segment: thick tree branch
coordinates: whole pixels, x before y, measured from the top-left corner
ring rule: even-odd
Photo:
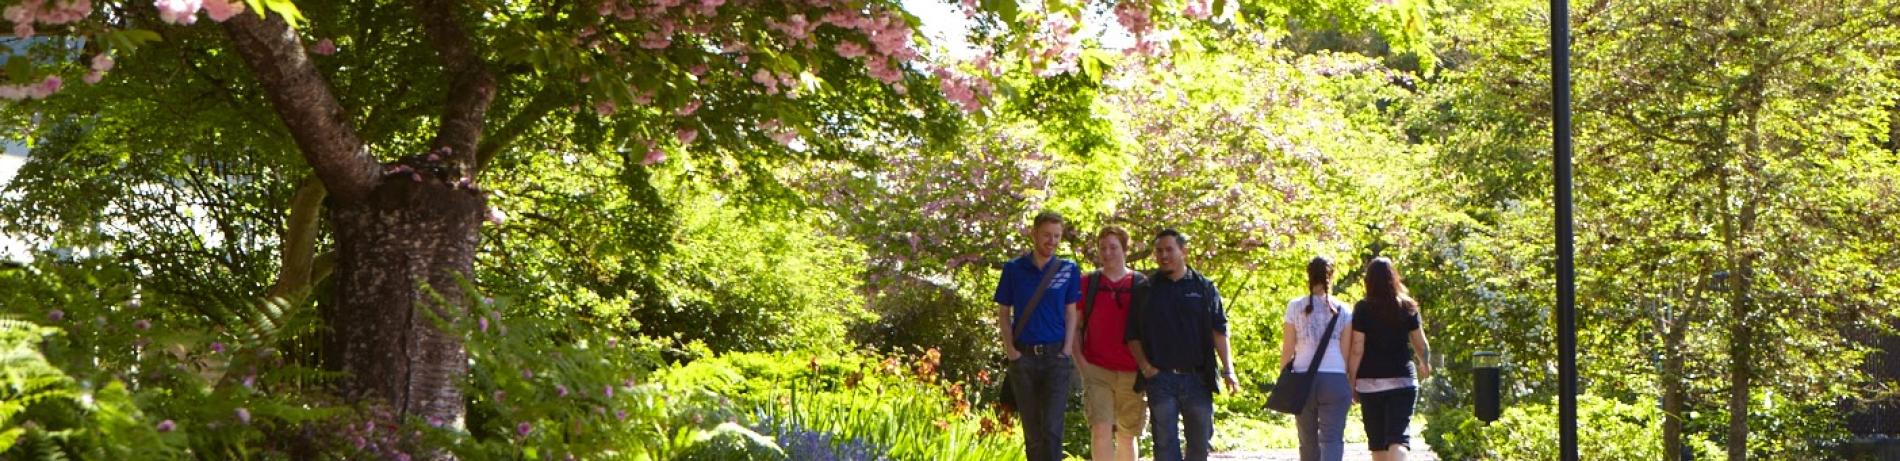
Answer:
[[[500,152],[507,149],[516,140],[559,105],[560,100],[556,91],[548,88],[544,88],[538,92],[507,122],[483,140],[476,152],[476,170],[479,171],[486,168]]]
[[[458,18],[457,11],[464,3],[456,0],[413,0],[413,4],[420,19],[425,36],[441,57],[450,80],[446,104],[437,134],[431,146],[453,148],[450,157],[466,165],[476,164],[475,152],[483,134],[486,112],[494,99],[497,87],[496,78],[484,63],[469,34]]]
[[[362,199],[381,181],[381,165],[368,153],[366,145],[348,122],[348,117],[329,85],[310,60],[296,34],[279,15],[272,14],[265,18],[250,13],[237,15],[222,24],[238,53],[250,68],[299,147],[304,157],[330,194],[345,202]]]
[[[316,279],[313,275],[320,212],[326,192],[321,182],[313,177],[303,181],[293,197],[280,252],[282,259],[279,280],[269,289],[267,297],[281,298],[292,303],[300,301]]]

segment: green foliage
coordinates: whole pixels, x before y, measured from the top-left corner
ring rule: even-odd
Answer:
[[[689,448],[671,459],[677,461],[772,461],[788,459],[786,453],[770,438],[734,423],[725,423],[699,436]]]
[[[840,446],[858,444],[896,460],[970,460],[1021,459],[1020,437],[1015,435],[1013,423],[998,418],[972,397],[963,383],[942,380],[939,370],[941,356],[930,350],[920,356],[874,356],[830,353],[812,354],[808,361],[787,358],[803,358],[805,354],[730,354],[699,360],[679,368],[664,371],[661,381],[677,389],[698,388],[733,398],[741,407],[751,408],[761,432],[777,432],[783,445],[791,438],[814,432],[831,435]]]
[[[1429,415],[1424,432],[1425,441],[1441,460],[1500,460],[1549,459],[1559,456],[1555,405],[1547,403],[1531,403],[1507,407],[1496,422],[1486,424],[1473,418],[1467,409],[1449,409]],[[1654,404],[1633,404],[1584,394],[1578,400],[1578,426],[1580,457],[1587,459],[1668,459],[1662,441],[1660,425],[1661,413]],[[1720,447],[1705,439],[1690,442],[1689,447],[1696,459],[1715,459],[1719,457]]]

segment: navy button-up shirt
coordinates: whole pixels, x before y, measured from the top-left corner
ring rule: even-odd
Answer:
[[[1181,369],[1200,368],[1211,371],[1214,366],[1213,333],[1227,334],[1227,320],[1220,296],[1213,283],[1190,268],[1187,274],[1179,280],[1172,280],[1163,273],[1151,274],[1145,283],[1135,287],[1134,303],[1131,307],[1125,335],[1125,341],[1140,341],[1145,355],[1151,365],[1164,369]]]

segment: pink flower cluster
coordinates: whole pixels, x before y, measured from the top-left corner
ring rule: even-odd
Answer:
[[[775,141],[783,145],[789,145],[798,139],[798,134],[796,130],[788,126],[785,126],[779,119],[772,119],[763,123],[758,127],[769,137]]]
[[[1205,0],[1188,0],[1181,13],[1185,17],[1196,20],[1208,20],[1212,15],[1212,9],[1210,4]]]
[[[1075,33],[1078,27],[1074,19],[1067,14],[1052,14],[1045,22],[1043,29],[1037,33],[1037,43],[1042,44],[1045,48],[1031,56],[1042,65],[1042,70],[1037,74],[1046,77],[1073,72],[1079,69],[1080,46],[1079,38]]]
[[[849,59],[864,58],[868,73],[886,84],[895,85],[903,79],[902,63],[917,59],[920,55],[912,45],[913,30],[902,17],[888,10],[880,10],[867,14],[854,10],[840,9],[827,13],[821,18],[820,23],[865,34],[869,46],[850,40],[842,41],[833,48],[840,56]]]
[[[109,71],[114,67],[115,63],[113,59],[108,55],[104,53],[96,54],[91,60],[90,65],[90,72],[81,79],[88,84],[96,84],[103,79],[104,73]]]
[[[767,17],[764,21],[767,27],[783,34],[795,42],[810,44],[811,35],[821,23],[810,22],[803,14],[792,14],[782,21]]]
[[[64,81],[58,75],[48,75],[39,83],[16,85],[0,85],[0,99],[11,100],[36,99],[43,99],[58,91]]]
[[[1138,0],[1124,0],[1115,5],[1113,11],[1119,24],[1138,39],[1153,29],[1154,23],[1146,7]]]
[[[786,92],[789,96],[797,87],[797,77],[788,73],[775,73],[767,69],[759,69],[751,78],[754,82],[764,86],[767,94],[777,94],[782,91]]]
[[[200,9],[204,10],[208,17],[217,22],[222,22],[245,10],[243,0],[154,0],[154,4],[157,8],[161,21],[172,24],[189,25],[196,22],[196,14]]]
[[[311,46],[311,52],[318,55],[325,56],[330,56],[336,54],[337,48],[333,40],[328,38],[324,38],[319,40]]]
[[[57,25],[72,23],[84,18],[90,14],[92,7],[90,0],[51,1],[45,0],[25,0],[17,4],[7,7],[4,11],[4,19],[14,24],[14,33],[16,38],[25,39],[33,37],[35,33],[34,24]]]
[[[935,72],[939,79],[940,89],[945,97],[955,103],[967,113],[974,113],[982,109],[983,101],[991,95],[992,89],[990,81],[986,79],[964,74],[940,67]]]

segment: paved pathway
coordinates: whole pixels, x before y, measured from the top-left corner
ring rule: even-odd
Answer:
[[[1274,450],[1251,452],[1234,452],[1215,454],[1210,457],[1210,461],[1299,461],[1299,455],[1297,450],[1290,449],[1286,450]],[[1371,460],[1371,455],[1364,443],[1356,446],[1349,444],[1343,460]],[[1407,461],[1436,461],[1437,459],[1430,450],[1410,452]]]

